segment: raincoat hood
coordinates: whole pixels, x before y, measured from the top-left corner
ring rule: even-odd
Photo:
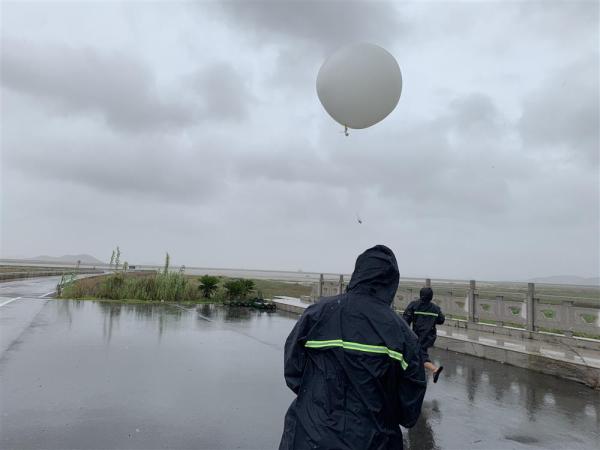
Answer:
[[[433,291],[431,288],[425,287],[420,290],[420,300],[426,303],[432,302],[431,301],[433,297]]]
[[[375,297],[390,304],[391,304],[398,288],[399,280],[399,272],[396,259],[392,250],[383,245],[376,245],[362,253],[357,259],[354,271],[346,292],[360,293],[364,293]]]

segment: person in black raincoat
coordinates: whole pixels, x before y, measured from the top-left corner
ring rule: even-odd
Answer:
[[[433,380],[436,384],[439,376],[444,366],[438,367],[432,363],[427,350],[434,345],[437,335],[436,325],[444,323],[445,317],[439,306],[432,302],[433,296],[433,291],[430,287],[425,287],[420,290],[420,299],[412,302],[408,305],[403,314],[404,320],[410,325],[412,324],[413,330],[417,334],[422,351],[422,358],[426,369],[430,370],[433,374]]]
[[[331,297],[327,297],[308,307],[294,327],[285,344],[284,372],[287,385],[297,396],[290,406],[286,414],[280,450],[323,449],[379,450],[404,448],[400,426],[412,427],[419,417],[427,384],[417,338],[404,321],[390,307],[399,284],[399,272],[394,254],[389,248],[379,245],[367,250],[359,256],[346,293]]]

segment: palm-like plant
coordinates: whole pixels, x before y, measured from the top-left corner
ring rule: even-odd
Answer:
[[[219,279],[218,277],[207,275],[205,275],[199,278],[200,284],[199,288],[202,292],[203,298],[210,298],[214,293],[218,287]]]

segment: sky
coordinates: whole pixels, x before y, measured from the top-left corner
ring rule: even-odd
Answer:
[[[375,244],[386,244],[395,252],[402,275],[464,279],[517,280],[562,274],[595,277],[600,272],[599,87],[599,7],[597,2],[535,1],[476,2],[288,1],[208,2],[1,2],[0,104],[1,200],[0,258],[87,253],[107,262],[115,245],[130,264],[160,263],[168,250],[175,265],[351,273],[357,254]],[[322,107],[314,86],[320,65],[335,49],[357,42],[371,42],[386,48],[398,60],[403,76],[403,94],[394,112],[372,128],[352,131],[348,138]]]

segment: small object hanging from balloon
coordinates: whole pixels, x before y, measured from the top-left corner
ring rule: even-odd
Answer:
[[[318,97],[324,108],[332,118],[343,126],[345,135],[349,136],[348,129],[363,129],[371,126],[381,121],[391,113],[399,102],[402,89],[402,75],[398,64],[394,57],[384,49],[376,45],[367,43],[358,43],[341,48],[327,58],[321,67],[317,77],[316,86]]]

